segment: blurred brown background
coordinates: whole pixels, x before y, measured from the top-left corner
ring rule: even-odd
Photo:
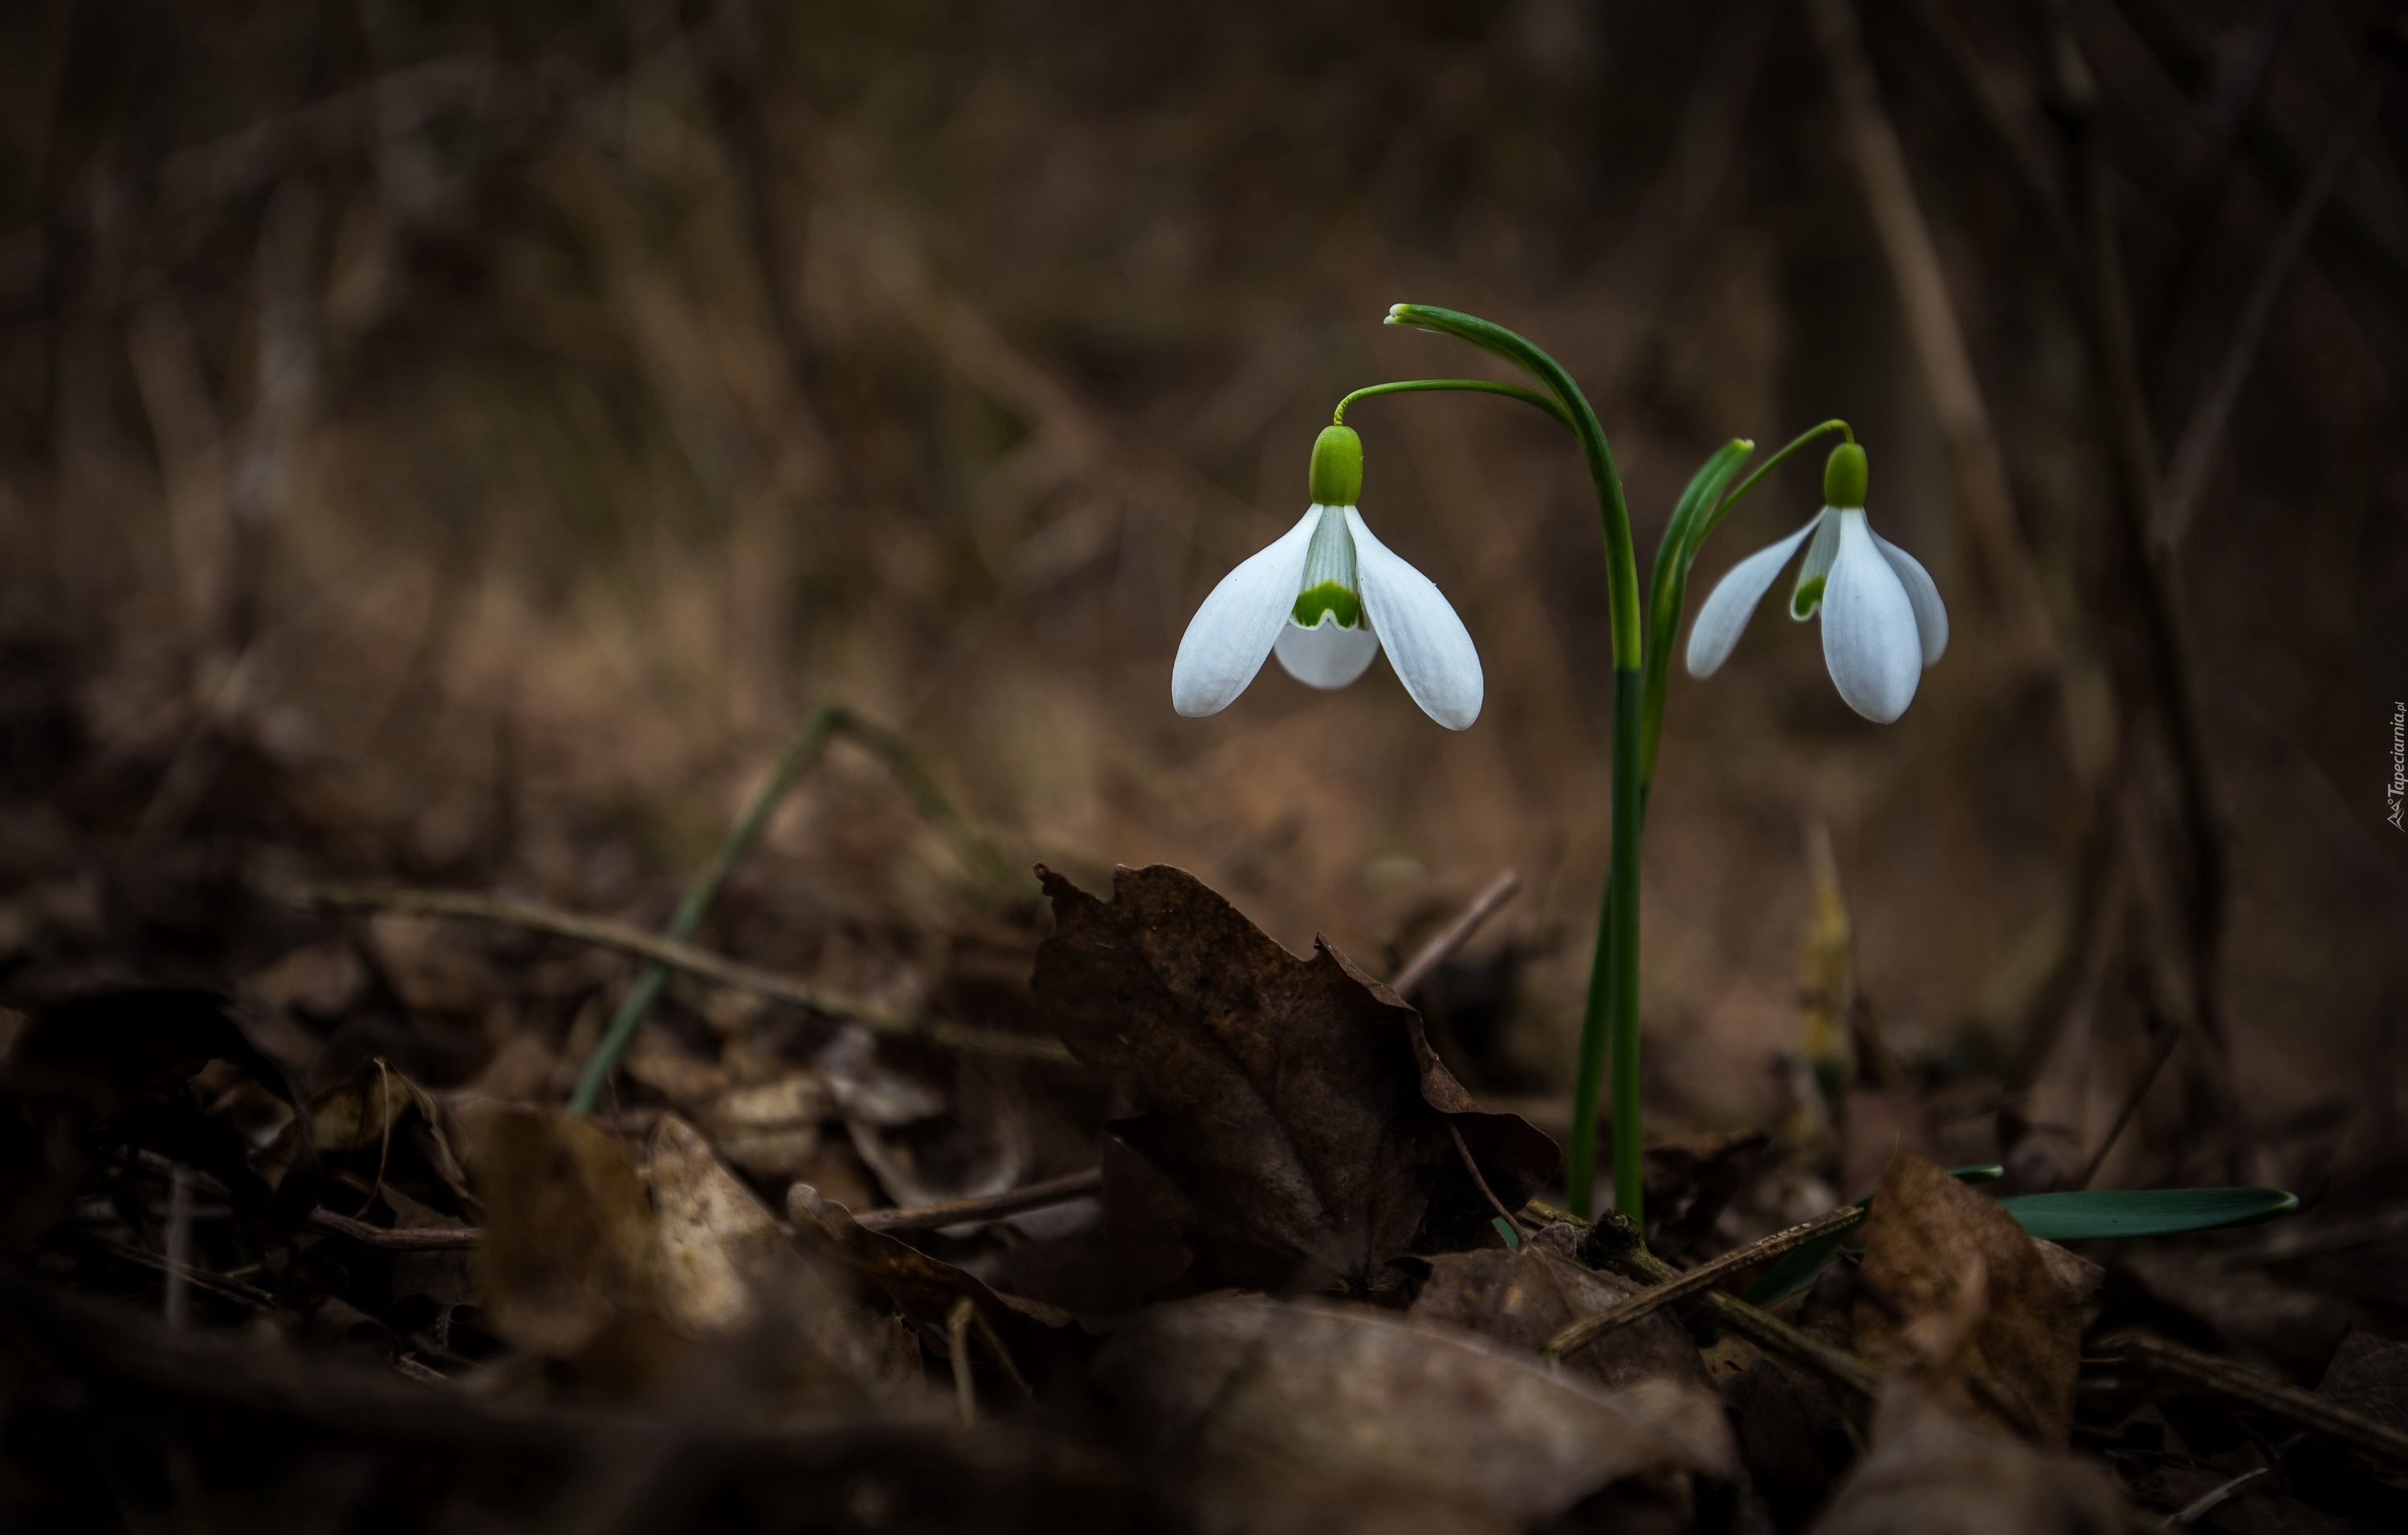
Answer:
[[[1434,395],[1360,406],[1373,525],[1457,602],[1488,668],[1486,711],[1459,737],[1423,718],[1385,668],[1330,696],[1268,671],[1221,717],[1170,712],[1169,655],[1203,593],[1301,511],[1308,445],[1339,395],[1369,381],[1494,370],[1468,351],[1378,323],[1400,298],[1469,308],[1532,336],[1583,380],[1615,442],[1646,558],[1687,474],[1718,442],[1849,417],[1872,453],[1874,524],[1932,568],[1956,638],[1901,724],[1859,721],[1823,675],[1818,635],[1765,613],[1711,682],[1675,676],[1644,875],[1651,1111],[1666,1129],[1761,1125],[1848,1140],[1830,1177],[1853,1180],[1902,1133],[1962,1159],[2009,1154],[2028,1184],[2074,1179],[2164,1045],[2165,1071],[2100,1182],[2276,1180],[2314,1193],[2388,1149],[2399,1107],[2408,844],[2385,820],[2408,598],[2408,112],[2389,7],[2337,0],[1635,4],[1114,6],[1071,3],[143,6],[26,0],[0,18],[1,974],[14,1007],[125,973],[227,973],[190,935],[222,892],[316,872],[497,889],[655,924],[817,699],[839,699],[902,733],[999,847],[1099,884],[1114,862],[1191,868],[1294,949],[1320,931],[1375,968],[1393,963],[1502,868],[1526,888],[1426,999],[1465,1077],[1494,1095],[1561,1094],[1606,853],[1607,593],[1587,482],[1560,431],[1509,402]],[[795,797],[706,939],[747,957],[857,985],[891,984],[986,919],[948,848],[874,761],[844,746]],[[1815,507],[1815,453],[1744,503],[1705,553],[1691,595]],[[473,1076],[512,1025],[466,1016],[429,1076]]]

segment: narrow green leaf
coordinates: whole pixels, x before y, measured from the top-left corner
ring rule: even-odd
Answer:
[[[1522,1244],[1519,1231],[1501,1215],[1491,1218],[1491,1223],[1504,1240],[1509,1250],[1517,1248]]]
[[[2018,1196],[1999,1201],[2033,1237],[2060,1241],[2171,1235],[2260,1222],[2297,1209],[2298,1198],[2288,1192],[2270,1187],[2217,1187],[2186,1189],[2087,1191]]]

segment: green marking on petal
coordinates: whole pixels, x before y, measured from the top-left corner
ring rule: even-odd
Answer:
[[[1300,593],[1293,608],[1294,620],[1300,625],[1309,628],[1317,626],[1324,612],[1334,614],[1340,626],[1352,629],[1358,626],[1361,611],[1359,596],[1354,591],[1336,581],[1325,581]]]
[[[1823,595],[1827,578],[1818,576],[1800,583],[1793,594],[1791,607],[1793,617],[1801,620],[1811,616],[1817,610]]]

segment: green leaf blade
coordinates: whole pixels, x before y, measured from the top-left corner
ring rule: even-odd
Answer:
[[[2254,1224],[2297,1210],[2298,1197],[2283,1190],[2266,1187],[2216,1187],[2189,1189],[2084,1191],[2009,1197],[1999,1201],[2033,1237],[2057,1241],[2138,1238],[2172,1235]]]

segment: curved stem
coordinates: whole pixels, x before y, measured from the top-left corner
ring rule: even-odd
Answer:
[[[1557,398],[1581,446],[1597,494],[1607,560],[1614,666],[1611,864],[1583,1023],[1567,1169],[1567,1195],[1576,1213],[1590,1214],[1600,1089],[1609,1053],[1612,1061],[1612,1161],[1616,1209],[1635,1222],[1643,1220],[1642,1149],[1640,1099],[1638,989],[1640,786],[1643,642],[1637,569],[1627,503],[1612,452],[1594,409],[1569,373],[1527,339],[1477,317],[1427,306],[1401,304],[1392,307],[1387,322],[1450,335],[1502,357],[1532,376]]]
[[[1844,442],[1855,441],[1851,427],[1844,420],[1831,419],[1808,429],[1781,449],[1717,504],[1690,544],[1687,556],[1693,560],[1697,550],[1719,524],[1724,515],[1764,479],[1798,452],[1818,438],[1835,430],[1841,434]]]
[[[1515,398],[1541,409],[1564,426],[1578,433],[1570,416],[1554,398],[1518,386],[1477,380],[1417,380],[1382,383],[1356,390],[1340,399],[1333,413],[1333,424],[1343,424],[1346,409],[1359,399],[1393,394],[1442,391],[1486,393]]]

